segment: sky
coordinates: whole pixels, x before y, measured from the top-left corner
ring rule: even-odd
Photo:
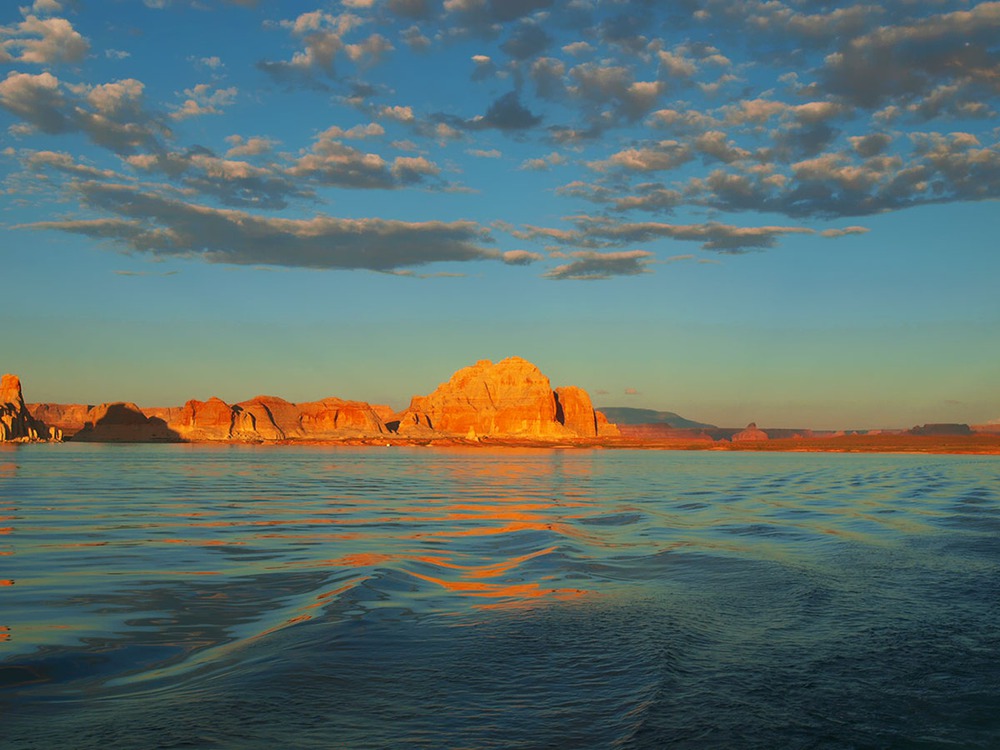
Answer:
[[[537,364],[555,385],[580,385],[601,405],[669,410],[712,424],[858,429],[1000,419],[1000,119],[1000,2],[913,0],[844,4],[796,0],[564,0],[342,0],[300,3],[265,0],[37,0],[0,9],[0,370],[20,375],[28,401],[172,405],[216,395],[231,403],[263,393],[300,401],[336,396],[402,407],[474,361],[519,355]]]

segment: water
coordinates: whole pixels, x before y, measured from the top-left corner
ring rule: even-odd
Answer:
[[[67,444],[26,446],[0,451],[0,690],[0,748],[26,748],[1000,748],[1000,459],[993,457],[625,451],[549,451]]]

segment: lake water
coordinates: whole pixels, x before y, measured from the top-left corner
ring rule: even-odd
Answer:
[[[997,457],[628,451],[101,445],[21,445],[0,454],[0,748],[31,748],[1000,748],[1000,461]]]

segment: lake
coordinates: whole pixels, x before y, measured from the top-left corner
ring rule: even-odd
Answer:
[[[1000,457],[635,451],[62,444],[14,446],[0,452],[0,748],[29,748],[995,748],[1000,746]]]

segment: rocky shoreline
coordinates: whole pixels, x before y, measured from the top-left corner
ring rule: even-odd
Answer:
[[[667,423],[614,425],[593,404],[587,391],[574,386],[554,387],[534,364],[515,356],[495,363],[485,359],[460,370],[427,396],[414,396],[407,408],[398,413],[388,406],[331,397],[297,404],[275,396],[260,396],[231,405],[214,396],[205,401],[191,400],[179,407],[142,407],[130,402],[92,404],[25,403],[19,378],[8,373],[0,382],[0,443],[46,442],[197,443],[300,445],[514,448],[582,448],[684,450],[961,453],[1000,454],[1000,424],[971,428],[967,425],[925,425],[906,430],[841,433],[780,429],[761,429],[752,423],[745,428],[675,427]]]

